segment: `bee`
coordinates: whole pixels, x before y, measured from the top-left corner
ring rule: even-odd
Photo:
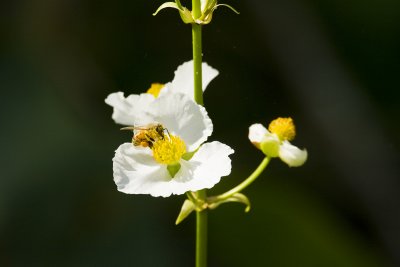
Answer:
[[[120,130],[133,130],[134,136],[133,134],[132,141],[133,145],[136,146],[147,147],[152,148],[154,142],[158,140],[164,140],[166,133],[169,134],[167,129],[162,126],[162,125],[158,123],[153,123],[155,124],[150,124],[142,126],[137,126],[125,127]]]

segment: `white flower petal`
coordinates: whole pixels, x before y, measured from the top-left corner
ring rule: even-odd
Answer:
[[[183,179],[172,179],[165,165],[160,164],[155,161],[151,154],[151,150],[147,148],[136,147],[129,143],[125,143],[117,149],[113,162],[114,179],[119,191],[129,194],[149,194],[155,197],[167,197],[173,194],[182,194],[189,190],[191,184],[185,185],[185,180],[190,180],[192,176],[188,175]],[[194,168],[194,165],[190,167]]]
[[[219,142],[204,143],[189,161],[180,160],[181,168],[175,176],[175,177],[168,182],[163,182],[163,191],[172,194],[179,195],[189,191],[196,191],[212,187],[219,182],[222,176],[230,175],[231,169],[231,162],[229,155],[234,152],[230,147]]]
[[[215,142],[206,143],[202,145],[189,162],[192,164],[196,164],[198,167],[194,169],[192,174],[193,178],[190,182],[191,182],[191,191],[195,191],[200,190],[206,188],[210,188],[219,182],[222,176],[226,176],[230,174],[231,170],[231,160],[229,157],[230,154],[234,153],[234,150],[228,146],[220,142],[214,141]]]
[[[170,133],[178,136],[184,140],[187,146],[188,151],[193,151],[210,136],[213,130],[212,122],[207,113],[204,107],[200,106],[183,94],[169,94],[157,98],[149,108],[149,112],[148,115],[154,120],[148,122],[151,123],[157,122],[162,124]]]
[[[254,124],[249,127],[249,133],[248,137],[251,142],[257,146],[259,145],[267,133],[269,133],[267,129],[261,124]]]
[[[300,149],[295,146],[291,145],[288,141],[284,141],[280,147],[279,152],[279,156],[281,160],[288,164],[291,167],[297,167],[303,165],[307,159],[308,155],[307,151],[305,149],[303,150]]]
[[[138,95],[130,95],[126,98],[124,97],[124,93],[120,92],[109,94],[105,101],[107,104],[113,107],[113,112],[112,117],[115,122],[119,124],[132,126],[144,123],[146,119],[146,113],[144,113],[145,109],[155,100],[154,96],[146,93]]]
[[[160,96],[169,92],[176,93],[182,93],[188,95],[192,99],[194,99],[194,75],[193,60],[186,62],[179,66],[175,72],[175,77],[171,83],[167,83],[160,93]],[[210,82],[219,74],[218,70],[213,68],[206,63],[202,63],[202,88],[204,92]]]
[[[164,191],[170,193],[168,194],[180,195],[186,193],[184,192],[193,191],[197,191],[196,182],[193,178],[193,174],[194,170],[198,167],[198,163],[182,160],[180,160],[181,167],[179,171],[175,174],[174,178],[170,179],[169,183],[164,183],[163,188]]]
[[[149,194],[156,197],[160,196],[167,197],[173,194],[179,195],[189,191],[196,191],[206,188],[210,188],[220,181],[221,176],[225,176],[229,174],[231,170],[231,162],[229,155],[234,152],[230,147],[218,142],[211,142],[203,145],[190,161],[180,160],[181,168],[173,179],[170,176],[165,165],[161,165],[154,160],[151,154],[151,150],[147,148],[136,147],[129,143],[122,144],[117,150],[113,162],[114,179],[119,191],[129,194]]]

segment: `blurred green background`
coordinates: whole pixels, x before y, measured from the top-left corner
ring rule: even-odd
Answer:
[[[302,168],[289,168],[278,160],[273,161],[265,173],[245,192],[253,202],[252,211],[247,215],[239,204],[224,205],[209,214],[209,266],[326,266],[373,267],[400,266],[400,227],[399,136],[400,4],[399,0],[264,0],[226,1],[242,13],[238,16],[223,7],[218,9],[211,24],[204,28],[204,60],[221,72],[209,86],[205,95],[206,107],[214,124],[213,140],[219,140],[234,148],[232,175],[224,178],[211,192],[220,193],[242,181],[261,161],[262,154],[251,146],[247,138],[248,125],[257,122],[267,123],[278,116],[294,117],[298,132],[294,144],[309,149],[309,160]],[[175,196],[165,199],[139,195],[126,195],[117,191],[112,178],[112,158],[116,147],[132,138],[111,120],[112,109],[103,102],[110,92],[141,93],[153,82],[171,82],[175,68],[191,58],[191,31],[189,26],[182,24],[175,10],[165,10],[155,17],[150,16],[163,1],[127,0],[13,0],[0,3],[0,63],[1,121],[0,250],[0,266],[194,266],[194,215],[177,227],[173,224],[185,197]]]

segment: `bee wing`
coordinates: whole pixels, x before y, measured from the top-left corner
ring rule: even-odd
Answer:
[[[120,130],[147,130],[151,129],[152,126],[150,125],[147,125],[143,126],[130,126],[121,128]]]
[[[133,131],[137,129],[136,127],[130,126],[128,127],[124,127],[119,130],[133,130]]]

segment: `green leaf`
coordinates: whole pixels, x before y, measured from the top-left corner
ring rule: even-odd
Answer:
[[[180,212],[176,220],[175,224],[177,225],[183,221],[188,215],[195,210],[195,206],[191,200],[186,199],[183,204]]]

